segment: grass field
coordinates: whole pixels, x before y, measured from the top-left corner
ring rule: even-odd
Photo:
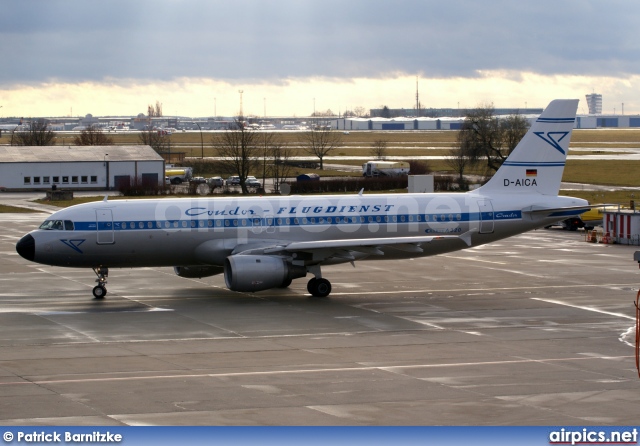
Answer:
[[[18,207],[6,205],[1,205],[0,203],[0,213],[34,213],[38,212],[38,211],[21,207]]]

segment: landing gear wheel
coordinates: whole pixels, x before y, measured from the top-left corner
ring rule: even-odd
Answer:
[[[107,292],[106,288],[102,285],[98,285],[94,287],[92,292],[95,298],[98,299],[102,299],[106,296]]]
[[[309,292],[315,297],[322,297],[320,298],[326,297],[330,294],[331,290],[331,286],[330,282],[326,279],[322,278],[315,278],[310,280],[307,286]]]
[[[313,295],[314,293],[313,289],[314,291],[315,282],[318,280],[315,278],[316,277],[312,278],[308,281],[307,288],[308,292]]]
[[[97,277],[96,281],[97,285],[93,288],[92,292],[95,299],[103,299],[107,293],[106,286],[108,274],[108,268],[100,266],[101,267],[94,267],[93,270]]]

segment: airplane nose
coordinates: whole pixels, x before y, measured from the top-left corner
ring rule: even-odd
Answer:
[[[35,241],[31,234],[27,234],[19,240],[16,245],[16,249],[19,255],[28,260],[33,262],[35,255]]]

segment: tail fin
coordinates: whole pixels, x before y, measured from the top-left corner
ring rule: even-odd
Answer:
[[[522,193],[537,193],[545,195],[558,195],[577,109],[578,99],[558,99],[551,102],[531,127],[523,138],[491,179],[479,189],[483,192]]]

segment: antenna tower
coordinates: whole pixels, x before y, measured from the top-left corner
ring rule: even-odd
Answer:
[[[418,76],[416,76],[416,116],[419,117],[420,117],[419,95],[418,82]]]

